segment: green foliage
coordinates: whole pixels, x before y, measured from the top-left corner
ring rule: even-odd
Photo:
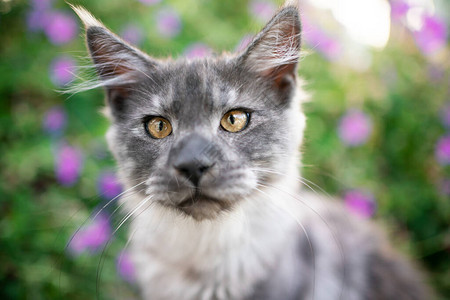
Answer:
[[[87,57],[81,36],[63,45],[52,45],[42,32],[31,32],[25,23],[32,5],[26,1],[13,1],[0,4],[0,135],[0,299],[131,299],[137,295],[134,287],[125,283],[116,273],[116,256],[126,244],[126,229],[121,228],[109,244],[95,252],[75,255],[66,249],[71,236],[84,225],[90,214],[106,203],[98,194],[97,179],[104,169],[114,169],[114,163],[107,151],[103,136],[109,124],[99,112],[103,102],[102,91],[96,90],[70,96],[58,93],[48,74],[51,62],[58,55],[64,54]],[[448,60],[440,64],[432,63],[418,51],[409,33],[393,31],[391,41],[383,51],[373,51],[373,66],[367,71],[356,71],[341,63],[330,62],[318,53],[308,55],[300,64],[300,75],[306,79],[306,89],[311,95],[311,101],[304,104],[308,125],[303,147],[304,177],[331,195],[341,195],[348,189],[362,189],[372,192],[377,202],[376,219],[384,222],[397,246],[413,257],[429,274],[430,281],[445,299],[450,296],[450,206],[449,195],[442,192],[439,186],[442,181],[450,178],[450,167],[439,165],[435,157],[436,141],[450,131],[442,123],[440,114],[449,96],[449,78]],[[256,31],[261,24],[248,14],[248,1],[174,0],[147,7],[138,1],[78,1],[116,32],[130,22],[144,29],[143,49],[158,57],[181,55],[192,42],[200,41],[219,51],[232,51],[245,34]],[[373,129],[368,141],[360,146],[349,147],[338,136],[339,119],[351,108],[359,108],[371,118]],[[55,150],[62,140],[82,150],[84,163],[80,178],[71,186],[61,186],[55,174]],[[170,5],[179,13],[182,24],[181,32],[173,39],[162,37],[154,27],[157,10]],[[67,114],[67,127],[61,136],[54,136],[42,129],[44,114],[55,105],[62,106]],[[118,225],[123,216],[114,212],[114,204],[106,209],[111,215],[113,227]],[[54,8],[70,11],[64,1],[55,1]],[[430,75],[431,71],[439,72],[437,79]]]

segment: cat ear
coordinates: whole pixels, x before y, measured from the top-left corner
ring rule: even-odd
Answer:
[[[245,66],[252,71],[257,73],[261,76],[271,79],[279,88],[295,79],[300,52],[301,38],[301,26],[298,8],[293,1],[288,1],[280,11],[275,15],[255,38],[245,51],[240,58]]]
[[[100,86],[107,88],[109,98],[113,95],[119,96],[123,98],[126,97],[129,87],[143,78],[150,76],[146,73],[157,65],[149,56],[132,46],[110,31],[105,26],[82,7],[70,5],[80,18],[84,24],[86,29],[86,42],[97,73],[100,78],[100,82],[82,89],[94,88]]]

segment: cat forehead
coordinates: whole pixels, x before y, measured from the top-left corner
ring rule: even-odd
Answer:
[[[159,89],[158,96],[159,106],[166,111],[178,113],[187,112],[191,111],[213,113],[215,109],[226,106],[236,101],[238,90],[233,78],[235,75],[228,73],[223,66],[223,62],[208,62],[203,60],[193,61],[179,62],[167,67],[160,76],[165,77],[164,84]]]
[[[186,80],[189,82],[194,83],[198,81],[204,81],[229,80],[233,78],[237,75],[236,68],[236,64],[232,57],[218,56],[212,56],[208,57],[193,59],[180,58],[176,60],[166,62],[162,71],[166,72],[166,76],[170,79],[181,81]]]
[[[186,113],[190,116],[191,112],[216,114],[234,108],[263,109],[269,109],[278,103],[272,99],[276,96],[268,83],[242,68],[230,57],[207,57],[207,58],[191,60],[182,59],[170,61],[166,61],[145,80],[141,86],[145,91],[145,96],[153,101],[151,106],[155,107],[162,114],[173,114],[178,115]]]
[[[209,59],[187,60],[181,60],[168,63],[157,73],[148,77],[158,77],[161,83],[159,87],[162,94],[176,94],[177,97],[188,98],[192,96],[198,96],[199,93],[203,93],[204,96],[216,98],[231,92],[235,93],[239,90],[242,90],[245,85],[245,81],[239,80],[240,72],[236,69],[235,64],[227,60],[220,58],[207,58]]]

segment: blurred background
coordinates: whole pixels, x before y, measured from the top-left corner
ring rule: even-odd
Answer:
[[[444,300],[450,297],[450,64],[449,44],[450,2],[443,0],[301,0],[303,25],[303,53],[299,71],[306,83],[305,88],[311,95],[311,101],[303,105],[309,120],[303,149],[304,161],[303,176],[312,182],[312,189],[340,196],[351,213],[382,222],[397,248],[411,256],[428,274],[430,282]],[[109,123],[98,112],[104,103],[102,89],[72,95],[60,93],[83,76],[76,66],[89,64],[80,22],[63,0],[0,0],[0,299],[137,299],[133,267],[127,255],[126,223],[116,204],[122,186],[116,180],[114,164],[103,137]],[[70,3],[83,5],[116,33],[156,57],[174,56],[201,57],[217,52],[241,50],[272,15],[282,1],[258,0],[107,0],[87,1],[75,0]]]

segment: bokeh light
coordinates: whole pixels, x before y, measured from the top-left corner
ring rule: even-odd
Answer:
[[[110,239],[111,237],[111,229],[108,217],[106,214],[101,213],[96,215],[94,219],[89,221],[91,223],[80,228],[76,231],[72,237],[69,242],[68,248],[70,252],[74,254],[79,255],[85,252],[95,252],[101,250]]]
[[[356,190],[350,190],[345,193],[343,197],[346,205],[347,209],[353,213],[363,218],[368,218],[372,217],[375,213],[376,205],[375,200],[373,195],[366,191]]]
[[[126,281],[130,283],[134,283],[136,279],[135,278],[135,267],[130,257],[129,253],[125,250],[122,250],[117,257],[117,262],[116,264],[118,272],[122,278]]]
[[[344,143],[350,146],[357,146],[365,143],[368,139],[372,131],[372,122],[370,118],[365,114],[361,111],[354,109],[350,109],[341,119],[339,125],[338,132],[339,136]]]
[[[436,149],[435,151],[438,162],[442,165],[450,165],[450,134],[439,139],[436,145]]]
[[[65,111],[62,107],[58,106],[52,108],[46,112],[43,121],[43,129],[47,132],[51,134],[56,134],[58,135],[63,133],[61,132],[65,129],[67,122],[67,115]]]
[[[50,77],[53,83],[57,86],[64,86],[72,82],[75,77],[76,69],[76,61],[72,57],[66,55],[55,57],[50,66]]]
[[[100,175],[98,179],[98,183],[97,183],[99,194],[106,199],[109,200],[113,199],[120,195],[122,191],[122,187],[118,180],[118,179],[115,173],[111,171],[105,171],[100,174]]]
[[[184,56],[187,58],[191,59],[198,58],[202,58],[211,55],[212,51],[210,47],[203,43],[199,42],[195,42],[187,47],[184,51]]]
[[[47,20],[44,27],[44,31],[51,42],[57,45],[64,44],[69,42],[73,40],[77,35],[79,26],[73,14],[58,11],[50,12],[48,16],[46,16]]]
[[[172,38],[179,34],[181,30],[182,25],[181,20],[177,12],[170,8],[164,8],[157,12],[156,21],[156,25],[159,32],[161,36],[168,38]]]
[[[56,176],[59,182],[64,186],[70,186],[74,185],[77,181],[80,175],[81,170],[83,166],[83,158],[80,150],[67,144],[63,144],[57,148],[57,152],[55,158],[55,170]]]

